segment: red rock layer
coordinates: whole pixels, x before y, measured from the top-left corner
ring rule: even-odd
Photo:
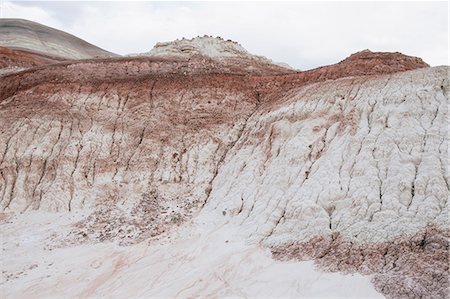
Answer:
[[[97,59],[67,62],[49,67],[42,67],[18,74],[13,74],[3,79],[0,83],[0,100],[7,98],[20,90],[25,90],[43,83],[55,83],[59,84],[70,83],[120,82],[130,80],[140,80],[151,75],[159,77],[190,76],[223,74],[240,77],[250,77],[252,84],[248,87],[260,93],[275,93],[313,83],[353,76],[365,76],[387,74],[427,67],[429,66],[419,58],[407,56],[399,53],[374,53],[367,50],[352,55],[340,63],[303,72],[297,72],[278,66],[250,60],[240,61],[231,58],[223,59],[219,61],[200,56],[194,56],[188,59],[184,58],[161,58],[141,57]],[[278,98],[282,98],[279,94]]]
[[[333,272],[353,273],[357,272],[366,275],[374,275],[372,280],[377,290],[389,298],[428,298],[432,299],[447,298],[449,289],[448,275],[449,271],[449,245],[448,241],[449,231],[430,226],[412,236],[406,236],[387,242],[364,245],[357,245],[345,240],[338,234],[323,236],[316,236],[305,242],[286,244],[272,248],[273,257],[280,260],[313,260],[320,269]]]
[[[279,76],[266,76],[258,78],[256,86],[264,90],[268,85],[277,92],[284,91],[304,85],[347,77],[371,76],[376,75],[389,74],[421,68],[429,67],[429,65],[419,58],[405,55],[398,53],[373,52],[366,50],[353,54],[337,64],[322,67],[294,74],[290,74]],[[274,95],[272,98],[276,98]]]
[[[33,52],[15,49],[0,47],[0,71],[3,69],[14,69],[12,68],[20,69],[24,69],[60,62],[64,60],[62,59],[48,56]]]

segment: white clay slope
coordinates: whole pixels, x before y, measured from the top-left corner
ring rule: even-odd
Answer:
[[[250,118],[240,139],[228,154],[213,184],[213,189],[204,212],[213,213],[218,218],[230,218],[241,226],[251,240],[268,245],[275,245],[290,241],[304,241],[316,235],[326,235],[337,231],[348,240],[357,244],[381,242],[405,235],[410,235],[432,223],[444,229],[448,224],[448,207],[450,175],[448,165],[448,87],[448,67],[435,67],[373,78],[349,78],[315,84],[289,91],[283,103],[265,110],[264,106]]]

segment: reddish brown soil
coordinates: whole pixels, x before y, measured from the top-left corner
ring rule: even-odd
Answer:
[[[449,269],[449,245],[448,241],[449,231],[440,230],[435,227],[430,226],[412,236],[406,236],[387,242],[365,245],[357,245],[345,240],[338,234],[314,237],[306,242],[285,244],[272,249],[273,257],[280,260],[313,260],[320,269],[333,272],[373,274],[373,282],[377,290],[389,298],[447,298],[449,285],[448,277]]]
[[[280,76],[266,76],[257,78],[257,86],[264,90],[267,87],[276,88],[275,92],[283,91],[309,84],[347,77],[356,77],[389,74],[421,68],[430,66],[420,58],[408,56],[398,53],[372,52],[367,50],[356,53],[336,64],[322,67],[294,74],[287,74]]]
[[[205,80],[213,80],[218,74],[222,74],[226,77],[249,82],[248,87],[258,93],[262,94],[277,92],[317,82],[353,76],[365,76],[387,74],[421,68],[429,66],[419,58],[407,56],[399,53],[374,53],[366,50],[355,54],[337,64],[302,72],[297,72],[276,66],[255,61],[250,69],[250,61],[235,61],[235,59],[228,59],[217,61],[198,56],[187,59],[183,58],[167,58],[133,57],[97,59],[67,62],[49,66],[42,66],[4,77],[0,83],[0,101],[21,90],[25,90],[43,83],[61,84],[76,83],[84,84],[117,83],[127,81],[141,81],[152,77],[160,79],[171,78],[176,81],[185,79],[189,80],[199,76]],[[31,59],[24,55],[25,62]]]
[[[30,68],[59,62],[64,61],[63,59],[44,55],[34,52],[10,48],[0,47],[0,69],[5,68],[11,67]]]

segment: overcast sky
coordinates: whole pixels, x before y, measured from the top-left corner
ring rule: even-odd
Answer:
[[[265,2],[98,2],[54,1],[49,2],[33,1],[3,1],[3,17],[24,18],[66,31],[107,50],[120,54],[138,53],[149,51],[157,41],[168,41],[184,37],[189,38],[206,34],[234,40],[240,43],[251,53],[265,56],[277,62],[285,62],[294,67],[304,70],[338,62],[352,53],[365,49],[376,51],[397,51],[422,58],[431,65],[449,64],[448,55],[448,2]]]

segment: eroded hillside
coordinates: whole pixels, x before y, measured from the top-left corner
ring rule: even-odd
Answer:
[[[166,257],[156,261],[142,253],[143,244],[156,251],[163,242],[176,257],[174,263],[185,268],[208,265],[200,247],[210,254],[211,265],[226,267],[221,254],[237,255],[241,261],[256,266],[259,255],[252,253],[253,247],[235,247],[230,251],[208,251],[207,242],[233,243],[226,231],[239,231],[231,236],[249,246],[262,246],[271,250],[274,258],[282,260],[314,260],[322,270],[371,275],[377,291],[390,298],[445,298],[448,288],[448,204],[449,190],[448,153],[448,67],[431,68],[420,59],[397,53],[359,52],[335,65],[302,72],[276,65],[265,59],[251,56],[233,44],[207,39],[186,48],[186,41],[158,46],[171,48],[166,56],[158,50],[142,56],[28,64],[29,56],[7,51],[15,65],[23,58],[24,70],[0,76],[0,200],[5,235],[19,244],[24,236],[22,225],[37,215],[50,219],[56,214],[70,217],[59,230],[47,223],[37,244],[44,245],[42,256],[57,262],[56,253],[78,246],[102,246],[111,256],[113,270],[99,264],[102,274],[94,279],[94,284],[79,283],[84,292],[70,294],[82,296],[121,294],[113,285],[124,276],[142,271],[142,267],[171,260]],[[188,278],[169,269],[169,265],[157,264],[164,270],[161,275],[180,277],[172,293],[163,291],[164,283],[155,272],[147,280],[136,279],[135,295],[212,296],[255,295],[243,287],[238,293],[228,282],[250,279],[251,274],[243,271],[237,266],[207,279],[200,274]],[[7,296],[31,294],[17,287],[24,282],[43,296],[56,287],[50,280],[40,287],[20,275],[13,279],[14,263],[9,263],[4,274],[11,289]],[[61,277],[61,273],[37,265],[41,272],[33,274],[39,282],[46,275]],[[105,246],[109,241],[122,245],[139,244],[119,249]],[[197,48],[205,43],[213,45],[204,53]],[[190,234],[199,236],[188,246],[181,245],[192,239]],[[14,252],[10,245],[4,245],[8,254]],[[87,258],[80,263],[94,263]],[[255,256],[251,263],[246,256]],[[137,292],[143,285],[146,292]]]

